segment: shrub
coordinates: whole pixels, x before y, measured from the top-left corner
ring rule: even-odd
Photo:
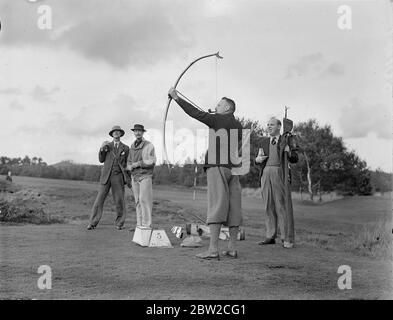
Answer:
[[[22,200],[14,201],[0,200],[0,221],[10,223],[21,223],[42,224],[63,223],[64,219],[47,214],[42,208],[36,207],[30,207],[26,205]]]

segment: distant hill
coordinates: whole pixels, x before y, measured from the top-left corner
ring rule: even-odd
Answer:
[[[65,160],[61,161],[50,166],[57,168],[71,167],[75,165],[81,165],[77,163],[76,163],[72,160]]]

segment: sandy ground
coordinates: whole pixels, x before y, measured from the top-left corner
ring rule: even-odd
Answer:
[[[178,213],[186,216],[189,211],[204,216],[206,205],[206,194],[202,191],[198,192],[196,201],[192,201],[192,190],[155,186],[155,208],[153,218],[155,225],[166,230],[174,248],[142,248],[131,241],[133,233],[127,230],[136,223],[129,190],[127,190],[128,210],[126,230],[116,231],[113,224],[115,214],[112,199],[108,198],[103,219],[96,230],[86,231],[87,218],[97,190],[96,183],[15,177],[14,181],[25,189],[38,191],[46,196],[45,209],[52,214],[67,217],[70,221],[65,224],[41,225],[0,225],[0,298],[23,299],[255,299],[392,299],[392,265],[390,260],[363,255],[348,248],[348,238],[366,225],[391,216],[391,199],[380,197],[364,197],[345,199],[319,206],[309,206],[294,202],[296,230],[299,241],[293,250],[284,249],[280,245],[262,246],[257,245],[264,233],[263,218],[259,199],[243,198],[245,239],[239,242],[239,259],[223,258],[219,261],[204,261],[195,258],[195,254],[206,248],[208,240],[204,240],[205,248],[192,249],[179,247],[180,241],[169,231],[173,225],[185,225],[185,220]],[[52,290],[39,290],[37,286],[38,275],[37,270],[40,265],[49,265],[52,270]],[[352,269],[352,290],[340,290],[336,284],[340,275],[337,271],[340,265],[349,265]],[[220,241],[220,247],[225,250],[226,242]]]

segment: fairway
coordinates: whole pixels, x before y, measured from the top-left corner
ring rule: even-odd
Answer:
[[[175,225],[184,226],[187,221],[196,222],[189,212],[206,218],[206,192],[199,189],[194,201],[192,189],[163,186],[154,186],[153,226],[166,230],[174,248],[142,248],[131,241],[133,233],[127,230],[135,225],[135,213],[130,190],[126,190],[127,212],[126,229],[119,231],[114,228],[115,211],[111,195],[107,200],[103,217],[96,230],[89,231],[85,229],[93,202],[97,192],[98,184],[79,181],[57,180],[22,177],[14,177],[14,183],[26,190],[38,192],[42,198],[41,203],[46,212],[66,218],[68,223],[45,225],[0,225],[1,250],[0,255],[0,298],[23,299],[256,299],[381,299],[392,298],[392,262],[386,257],[355,248],[354,241],[365,229],[382,222],[391,223],[391,195],[347,198],[320,205],[312,205],[294,201],[295,226],[297,243],[293,250],[285,250],[278,244],[264,247],[256,245],[264,235],[264,215],[260,208],[260,199],[243,197],[242,201],[246,239],[239,242],[239,259],[235,260],[222,257],[221,261],[205,261],[196,259],[194,255],[204,249],[181,248],[180,241],[169,230]],[[346,264],[352,268],[352,290],[340,290],[337,285],[338,267]],[[40,265],[49,265],[52,271],[52,290],[38,290],[37,283],[39,276],[37,270]],[[226,242],[220,240],[220,249],[225,250]],[[204,246],[208,246],[208,239],[204,239]]]

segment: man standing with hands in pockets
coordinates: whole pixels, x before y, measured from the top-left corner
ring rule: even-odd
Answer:
[[[286,142],[280,134],[281,122],[278,118],[272,118],[268,121],[267,128],[270,137],[263,137],[261,146],[258,155],[254,161],[260,168],[260,173],[259,177],[261,185],[263,208],[266,212],[267,217],[266,222],[266,239],[258,243],[261,245],[275,244],[275,239],[277,236],[277,225],[279,225],[281,238],[284,248],[292,248],[294,245],[294,235],[293,212],[287,207],[285,199],[284,166],[284,157],[287,156],[290,163],[296,163],[298,160],[298,154]]]

